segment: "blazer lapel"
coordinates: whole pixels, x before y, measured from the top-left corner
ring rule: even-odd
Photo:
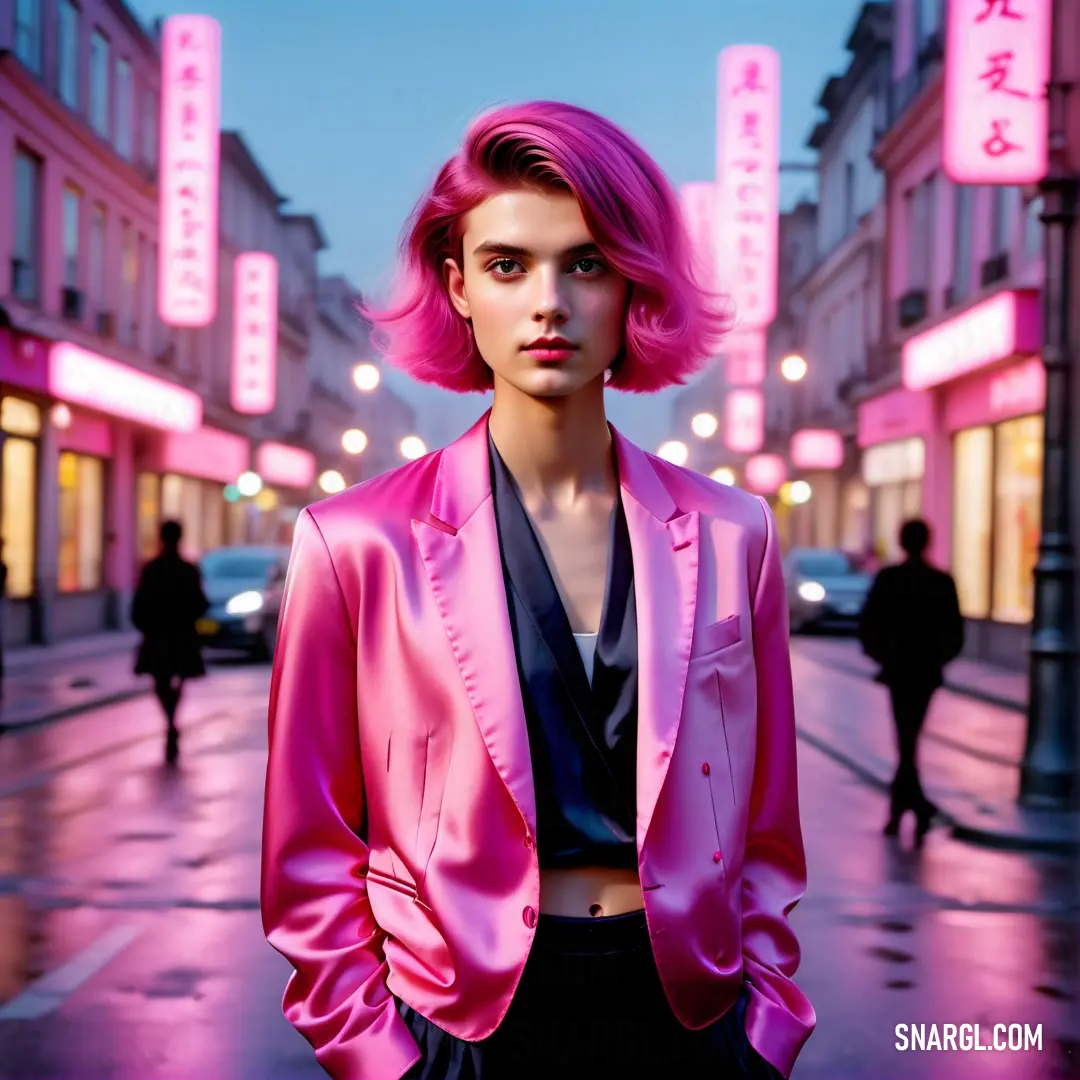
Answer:
[[[699,544],[699,520],[697,511],[680,513],[647,454],[612,428],[624,498],[624,505],[633,558],[638,634],[638,705],[637,804],[638,846],[641,851],[668,769],[681,717],[696,609]]]
[[[492,499],[486,413],[470,430],[441,452],[429,518],[424,521],[414,520],[412,528],[435,600],[485,744],[495,766],[531,833],[535,830],[536,812],[531,757],[501,563],[500,550]]]

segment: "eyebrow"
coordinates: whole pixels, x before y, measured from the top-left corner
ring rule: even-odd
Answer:
[[[529,258],[535,253],[521,246],[494,241],[484,241],[474,249],[474,255],[497,254]],[[573,246],[560,253],[560,257],[580,256],[599,252],[599,246],[591,241]]]

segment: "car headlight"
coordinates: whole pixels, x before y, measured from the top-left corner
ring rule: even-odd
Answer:
[[[226,613],[230,615],[246,615],[260,611],[264,605],[264,598],[260,592],[252,590],[240,593],[230,599],[225,606]]]
[[[824,600],[826,595],[826,591],[820,583],[811,581],[800,584],[798,588],[798,594],[802,600],[812,603],[818,603]]]

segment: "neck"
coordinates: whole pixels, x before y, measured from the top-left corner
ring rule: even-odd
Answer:
[[[559,506],[569,505],[582,494],[602,491],[613,494],[616,488],[612,440],[604,409],[603,385],[598,381],[565,398],[533,398],[497,378],[488,429],[499,453],[524,496]]]

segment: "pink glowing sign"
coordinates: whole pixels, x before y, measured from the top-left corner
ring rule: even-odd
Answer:
[[[776,315],[778,223],[779,109],[780,61],[776,51],[765,46],[742,45],[725,48],[719,56],[717,185],[718,189],[717,229],[720,270],[733,296],[741,328],[765,329]]]
[[[200,426],[202,418],[202,400],[196,393],[66,342],[52,344],[49,356],[49,392],[67,402],[159,429],[184,432],[194,431]]]
[[[761,390],[751,389],[736,389],[728,392],[725,407],[725,446],[736,453],[752,453],[760,449],[764,439],[764,398]]]
[[[1048,107],[1045,91],[1050,72],[1052,0],[948,0],[947,12],[943,146],[943,163],[946,174],[954,183],[1020,185],[1039,182],[1047,171]]]
[[[195,15],[180,15],[166,19],[162,36],[159,282],[158,309],[162,321],[173,326],[201,327],[210,324],[216,315],[217,289],[220,74],[220,26],[213,18]]]
[[[716,237],[716,210],[717,190],[714,184],[706,182],[694,182],[681,185],[680,192],[686,225],[694,250],[698,280],[709,288],[717,287],[717,262],[715,249]]]
[[[803,429],[793,435],[790,448],[792,463],[796,469],[811,470],[833,470],[839,468],[844,462],[844,448],[842,436],[836,431],[824,429]]]
[[[273,409],[276,396],[277,368],[278,285],[278,265],[274,256],[263,252],[245,252],[236,257],[234,271],[234,332],[231,399],[234,410],[244,414],[265,414]]]
[[[725,380],[729,386],[759,386],[764,382],[766,370],[766,334],[762,331],[740,331],[728,336],[723,345],[725,368]]]
[[[1039,305],[1037,293],[1031,292],[1002,291],[948,321],[906,341],[902,349],[903,383],[909,390],[921,390],[945,382],[1016,355],[1037,352],[1040,346]]]
[[[774,454],[759,454],[747,460],[744,467],[744,483],[748,489],[762,495],[776,494],[786,480],[787,468],[783,458]]]
[[[297,488],[307,488],[314,482],[316,468],[316,463],[314,455],[305,450],[275,442],[267,442],[260,445],[256,454],[256,471],[266,483]]]

